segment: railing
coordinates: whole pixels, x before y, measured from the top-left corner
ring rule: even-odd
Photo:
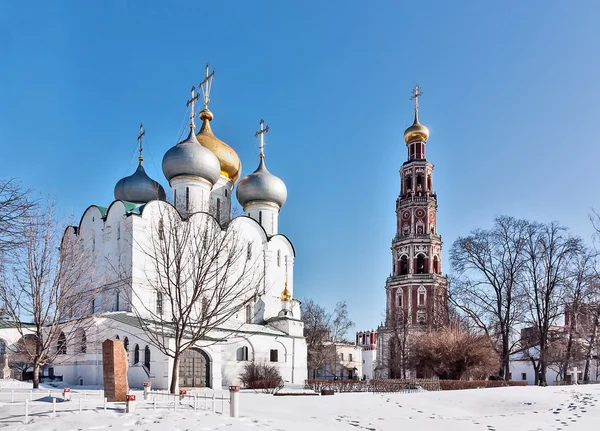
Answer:
[[[412,233],[414,234],[402,235],[397,235],[392,238],[392,242],[395,242],[403,240],[414,239],[428,239],[441,241],[442,240],[442,236],[429,233],[427,234],[416,234]]]

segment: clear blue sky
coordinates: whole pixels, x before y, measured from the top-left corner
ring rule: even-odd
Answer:
[[[444,238],[443,270],[449,272],[448,250],[455,238],[478,226],[489,226],[495,215],[504,214],[543,221],[558,220],[587,239],[592,232],[587,216],[591,207],[600,208],[599,140],[596,129],[600,115],[600,61],[598,54],[600,3],[592,1],[424,2],[380,1],[269,1],[160,2],[116,1],[0,2],[0,177],[19,177],[28,185],[56,197],[62,209],[79,217],[88,204],[109,205],[116,181],[135,170],[136,138],[140,121],[146,126],[145,156],[148,173],[168,188],[160,167],[163,154],[180,138],[190,86],[201,81],[207,61],[217,69],[212,95],[213,131],[240,153],[245,175],[256,169],[258,149],[253,135],[262,117],[270,127],[266,148],[268,168],[286,182],[290,196],[281,213],[280,229],[292,239],[297,250],[295,292],[300,298],[310,297],[327,306],[346,299],[358,330],[376,327],[385,309],[384,284],[391,269],[390,242],[395,232],[395,202],[399,189],[398,169],[407,156],[402,133],[412,120],[410,90],[417,82],[423,89],[420,119],[432,130],[426,154],[435,165],[434,185],[439,197],[438,231]]]

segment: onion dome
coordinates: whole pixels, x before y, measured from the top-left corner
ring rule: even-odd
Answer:
[[[285,287],[281,294],[281,301],[283,301],[287,302],[291,300],[292,296],[287,287],[287,283],[286,281]]]
[[[174,178],[180,176],[189,176],[198,177],[207,181],[212,185],[216,183],[220,174],[220,163],[215,154],[200,144],[196,138],[194,131],[193,121],[190,127],[190,131],[187,138],[168,150],[163,157],[162,165],[163,173],[169,182]]]
[[[204,147],[208,149],[216,155],[220,163],[220,174],[226,177],[234,183],[239,179],[241,172],[241,161],[234,149],[227,144],[216,137],[211,130],[210,123],[214,117],[211,111],[206,108],[199,113],[199,116],[202,121],[202,125],[199,132],[196,136],[199,143]]]
[[[166,196],[164,188],[156,181],[150,178],[146,173],[142,164],[141,159],[139,165],[135,173],[130,176],[120,179],[117,183],[114,190],[114,195],[116,200],[121,200],[136,203],[146,203],[153,200],[165,200]]]
[[[405,130],[404,135],[404,139],[407,144],[412,141],[418,140],[419,141],[427,141],[429,136],[429,129],[425,126],[419,123],[418,117],[418,113],[415,109],[415,118],[413,124]]]
[[[274,205],[281,209],[287,198],[287,189],[284,182],[278,177],[270,173],[267,169],[264,160],[264,155],[261,154],[259,166],[253,173],[246,176],[238,183],[236,192],[238,201],[244,208],[248,205],[254,203],[265,203]]]

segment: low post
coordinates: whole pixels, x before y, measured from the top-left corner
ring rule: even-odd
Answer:
[[[156,407],[157,401],[156,397],[153,397],[153,410],[156,411]]]
[[[215,413],[215,396],[216,395],[212,394],[212,413]]]
[[[82,398],[79,398],[79,413],[83,412],[82,411]]]
[[[52,401],[53,405],[52,418],[55,418],[56,416],[56,398],[53,398]]]
[[[143,391],[144,400],[147,400],[151,390],[151,382],[144,382],[143,385]]]
[[[14,388],[11,392],[11,403],[14,402]]]
[[[239,402],[240,386],[229,386],[230,398],[230,417],[239,417]]]
[[[182,401],[187,394],[187,391],[185,390],[180,390],[179,393],[180,401]]]
[[[29,400],[32,401],[33,393],[33,392],[31,389],[29,392]]]
[[[194,397],[194,412],[197,412],[197,401],[198,401],[197,397],[198,396]]]
[[[107,410],[107,397],[104,397],[104,412],[108,411]]]
[[[126,398],[126,413],[131,413],[135,412],[136,406],[136,395],[127,395]]]
[[[207,398],[206,394],[203,394],[204,402],[204,409],[206,412],[207,408]]]
[[[71,392],[70,388],[64,388],[63,391],[63,397],[64,401],[71,401]]]
[[[29,423],[29,400],[27,399],[25,399],[25,419],[24,423],[27,424]]]

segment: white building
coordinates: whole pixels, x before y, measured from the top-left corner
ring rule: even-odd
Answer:
[[[324,345],[329,345],[334,347],[335,351],[332,361],[330,360],[317,371],[317,379],[334,380],[334,379],[345,380],[360,380],[363,374],[362,361],[362,349],[358,346],[352,343],[346,342],[339,342],[327,341]]]
[[[361,331],[356,333],[356,343],[362,350],[362,376],[365,379],[370,380],[375,378],[376,361],[377,351],[377,333],[374,329],[370,331]]]
[[[186,139],[166,151],[161,165],[172,190],[172,199],[167,202],[165,190],[146,174],[143,165],[141,134],[139,166],[134,174],[119,181],[115,188],[115,200],[107,207],[92,205],[85,211],[78,226],[74,226],[65,233],[85,239],[87,251],[96,254],[95,278],[104,291],[88,312],[95,320],[93,333],[82,334],[83,342],[67,347],[68,351],[53,364],[54,372],[70,384],[102,384],[102,365],[101,344],[104,339],[117,337],[123,341],[129,354],[129,381],[131,387],[140,387],[144,381],[151,381],[154,388],[169,388],[173,362],[150,343],[134,310],[148,310],[148,319],[167,311],[162,299],[148,286],[152,271],[148,263],[149,237],[163,235],[162,224],[164,215],[180,217],[181,222],[225,232],[234,228],[256,267],[264,273],[260,286],[249,300],[247,295],[239,301],[249,301],[245,308],[198,343],[183,356],[180,368],[179,383],[181,387],[213,387],[239,383],[238,377],[246,361],[267,361],[278,367],[285,381],[292,383],[303,383],[307,376],[307,354],[299,303],[294,297],[294,266],[295,252],[291,241],[279,231],[278,215],[288,195],[284,182],[268,171],[265,164],[263,137],[266,130],[261,120],[261,148],[258,168],[237,183],[237,198],[245,214],[232,219],[231,209],[234,189],[241,173],[241,162],[235,151],[214,135],[211,129],[212,113],[208,109],[208,94],[205,92],[205,107],[199,114],[202,124],[199,133],[195,133],[193,96],[190,132]]]

